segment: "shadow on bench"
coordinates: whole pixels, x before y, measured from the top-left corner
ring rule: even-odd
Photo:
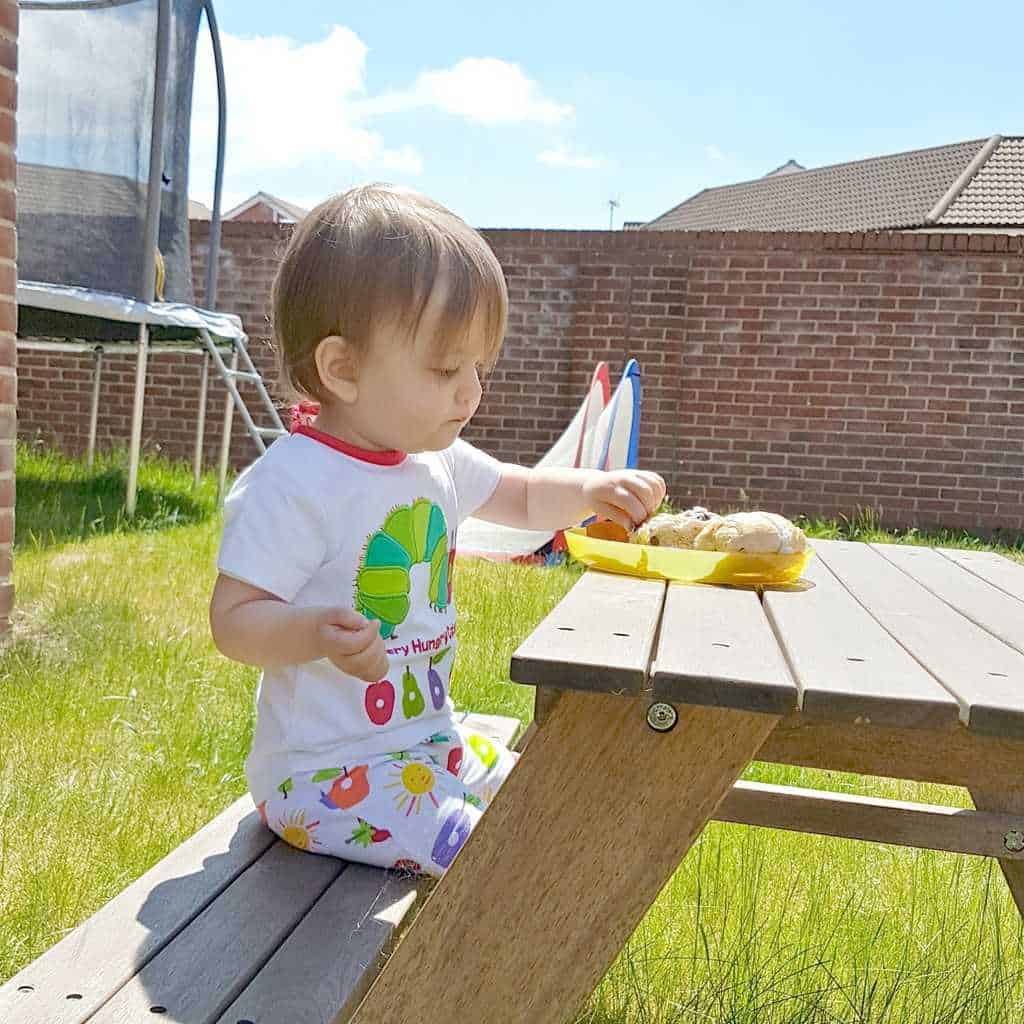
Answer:
[[[280,1024],[344,1021],[349,1017],[380,970],[402,926],[411,921],[413,904],[432,886],[432,881],[294,850],[263,826],[248,794],[218,816],[0,989],[0,1020],[5,1024],[117,1024],[148,1021],[187,1024]],[[462,714],[465,725],[511,746],[521,723],[512,718]]]

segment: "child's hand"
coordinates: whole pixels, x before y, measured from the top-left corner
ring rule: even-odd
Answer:
[[[588,506],[595,512],[621,525],[628,530],[632,530],[648,519],[656,510],[666,495],[666,486],[662,477],[657,473],[639,470],[618,470],[594,474],[584,483],[583,494]]]
[[[318,636],[322,645],[322,656],[327,658],[343,672],[368,682],[378,682],[387,674],[389,667],[386,651],[378,623],[365,617],[351,609],[343,608],[324,609],[321,625],[318,629]]]

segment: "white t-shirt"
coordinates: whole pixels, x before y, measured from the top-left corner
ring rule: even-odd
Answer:
[[[373,685],[346,674],[327,659],[263,671],[256,696],[257,721],[245,772],[255,798],[266,799],[290,773],[336,766],[356,757],[402,750],[443,729],[455,709],[447,692],[456,649],[456,618],[451,586],[457,527],[490,498],[500,480],[502,463],[460,439],[444,451],[412,454],[363,452],[308,427],[278,440],[239,476],[225,501],[224,528],[217,561],[218,571],[267,591],[296,606],[343,606],[379,621],[390,665],[386,678]]]

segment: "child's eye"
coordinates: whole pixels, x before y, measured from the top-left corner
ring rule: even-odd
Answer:
[[[442,377],[449,378],[458,374],[460,368],[456,367],[457,368],[439,368],[437,371]]]

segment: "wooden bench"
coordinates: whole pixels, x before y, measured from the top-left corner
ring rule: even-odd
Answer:
[[[379,971],[401,927],[411,919],[413,906],[432,886],[433,881],[296,851],[263,826],[248,794],[238,800],[0,989],[0,1020],[5,1024],[120,1024],[127,1022],[172,1022],[184,1024],[307,1024],[347,1019]],[[473,729],[511,746],[519,729],[518,719],[463,713],[462,720]]]

